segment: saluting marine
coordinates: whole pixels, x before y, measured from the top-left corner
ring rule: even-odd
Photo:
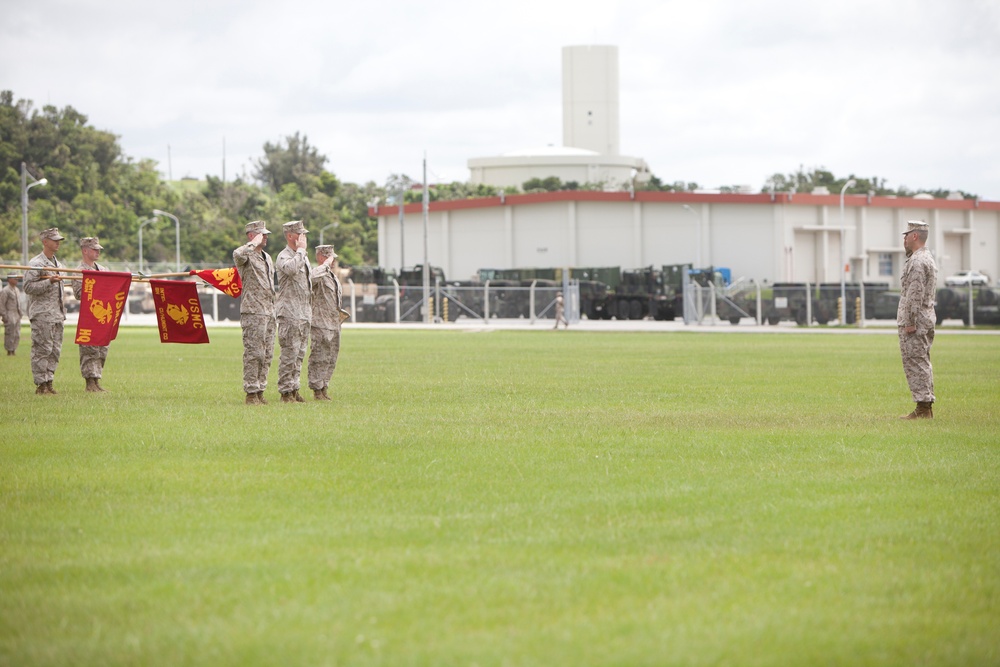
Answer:
[[[312,289],[309,260],[306,250],[308,232],[301,221],[293,221],[283,224],[283,230],[287,245],[277,256],[276,265],[278,284],[275,310],[278,324],[278,339],[280,347],[278,386],[282,402],[304,402],[304,398],[299,394],[301,369],[308,343],[311,315],[311,293]]]
[[[269,255],[264,251],[270,232],[263,221],[253,221],[244,226],[248,242],[234,250],[233,257],[243,285],[240,307],[240,318],[243,346],[243,385],[248,405],[266,404],[264,393],[272,360],[276,327],[275,306],[274,267]]]
[[[342,308],[342,286],[337,275],[337,256],[332,245],[321,245],[316,247],[316,258],[319,265],[312,273],[311,318],[310,338],[311,342],[308,364],[308,383],[314,394],[316,400],[332,400],[328,394],[328,387],[339,356],[341,325],[343,317]]]

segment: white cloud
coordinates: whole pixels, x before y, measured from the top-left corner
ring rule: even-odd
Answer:
[[[174,177],[221,173],[223,136],[230,176],[261,154],[263,143],[299,131],[331,159],[327,166],[344,180],[362,182],[402,171],[417,177],[425,149],[434,175],[450,180],[466,179],[466,159],[561,141],[561,47],[592,42],[619,46],[622,151],[645,158],[660,178],[712,185],[747,184],[759,187],[771,173],[822,165],[838,174],[878,175],[899,186],[960,188],[999,201],[1000,91],[994,82],[1000,67],[1000,8],[991,1],[854,0],[822,5],[785,0],[628,1],[468,2],[449,0],[433,3],[223,0],[138,3],[122,0],[41,0],[6,8],[0,31],[0,86],[37,103],[76,107],[96,126],[120,134],[127,155],[157,159],[166,173],[168,144]]]

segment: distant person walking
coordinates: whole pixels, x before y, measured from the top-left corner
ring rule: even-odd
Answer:
[[[81,374],[85,380],[87,392],[106,392],[99,382],[103,374],[103,370],[109,350],[108,346],[79,345],[80,366]],[[82,261],[78,268],[91,271],[108,271],[107,267],[100,265],[97,261],[103,249],[97,237],[86,237],[79,240],[82,257]],[[82,278],[73,281],[73,291],[77,300],[81,299],[83,288]]]
[[[342,316],[342,286],[337,275],[337,256],[332,245],[321,245],[316,247],[316,258],[319,265],[312,273],[310,348],[308,363],[308,385],[313,391],[315,400],[332,400],[328,395],[328,386],[334,372],[339,354]]]
[[[271,257],[264,251],[270,232],[263,221],[246,223],[245,230],[248,242],[234,250],[233,258],[243,286],[240,302],[240,318],[243,346],[243,387],[246,394],[245,403],[249,405],[266,404],[264,393],[272,360],[276,328],[275,311],[275,272]]]
[[[30,260],[29,265],[33,268],[24,274],[24,290],[27,296],[27,308],[31,329],[31,368],[37,394],[58,394],[52,385],[60,357],[63,338],[63,330],[66,317],[62,279],[59,272],[47,271],[52,268],[65,268],[56,256],[60,243],[64,238],[57,228],[49,228],[40,233],[43,248],[42,252]]]
[[[556,295],[555,304],[555,322],[554,329],[558,329],[560,322],[568,329],[569,323],[565,316],[565,306],[563,294],[560,290]]]
[[[20,340],[20,329],[23,312],[20,303],[20,298],[17,286],[20,277],[12,274],[7,276],[7,285],[0,289],[0,314],[4,327],[4,347],[8,356],[14,356]]]
[[[287,246],[277,255],[276,266],[278,281],[276,309],[278,328],[278,339],[280,347],[278,386],[282,402],[306,402],[299,392],[301,369],[308,343],[311,317],[311,298],[312,288],[309,259],[306,252],[308,231],[300,220],[284,223],[283,228]]]
[[[930,358],[930,349],[934,339],[936,322],[935,301],[937,278],[937,269],[933,258],[926,246],[929,232],[927,223],[910,220],[902,238],[907,257],[902,274],[900,299],[897,312],[897,322],[903,368],[916,409],[900,419],[933,419],[932,407],[935,400],[933,385],[933,371]]]

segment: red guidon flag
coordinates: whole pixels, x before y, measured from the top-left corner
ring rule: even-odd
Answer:
[[[197,283],[189,282],[151,279],[150,283],[158,322],[158,327],[162,343],[210,343],[197,291]]]
[[[130,273],[118,272],[84,270],[82,276],[81,302],[75,344],[87,346],[107,346],[117,335],[120,319],[126,305],[132,277]]]
[[[194,275],[199,277],[226,294],[234,298],[239,296],[242,290],[242,284],[240,276],[236,268],[231,266],[231,268],[196,270],[191,270],[189,275]]]

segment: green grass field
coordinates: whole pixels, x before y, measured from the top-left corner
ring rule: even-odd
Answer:
[[[894,335],[669,334],[346,330],[331,403],[278,404],[274,360],[268,406],[243,406],[239,329],[212,329],[210,346],[160,345],[154,329],[124,329],[112,347],[104,382],[111,395],[85,394],[70,329],[55,384],[60,396],[34,396],[26,339],[16,358],[0,358],[0,665],[997,665],[1000,661],[1000,336],[939,335],[933,350],[938,401],[933,422],[901,422],[894,418],[911,410]]]

